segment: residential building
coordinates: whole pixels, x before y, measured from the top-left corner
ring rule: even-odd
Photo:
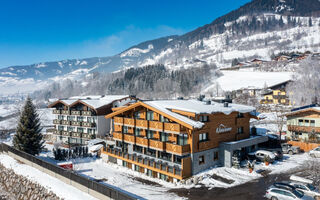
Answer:
[[[262,95],[263,99],[259,102],[262,104],[274,104],[291,105],[291,103],[289,99],[287,94],[286,89],[287,84],[291,82],[290,80],[283,82],[269,87],[269,88],[266,89],[269,91],[262,93]]]
[[[216,165],[232,167],[232,159],[236,154],[244,157],[246,153],[256,149],[258,143],[267,141],[267,137],[259,136],[250,136],[250,127],[249,123],[250,119],[255,117],[255,107],[234,104],[195,100],[160,100],[158,101],[140,101],[117,110],[111,114],[105,115],[108,119],[112,118],[114,123],[112,132],[113,138],[116,142],[115,147],[109,146],[103,151],[101,155],[103,159],[146,174],[149,176],[173,182],[187,178],[193,175]]]
[[[104,117],[107,113],[108,114],[112,112],[112,108],[116,107],[120,107],[126,104],[130,103],[135,102],[135,98],[130,96],[120,95],[109,95],[105,96],[94,96],[76,97],[72,97],[68,99],[60,99],[53,102],[47,107],[54,108],[53,113],[55,116],[53,123],[55,127],[53,130],[53,135],[52,140],[56,141],[60,141],[64,143],[77,144],[86,144],[88,140],[96,138],[96,137],[103,138],[110,133],[111,125],[111,120]]]
[[[317,104],[313,104],[311,105],[302,107],[295,109],[294,109],[289,113],[286,115],[287,119],[287,137],[288,137],[294,140],[315,141],[319,142],[320,140],[320,106]]]

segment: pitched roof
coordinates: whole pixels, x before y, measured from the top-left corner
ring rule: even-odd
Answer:
[[[108,118],[112,117],[138,106],[144,106],[155,111],[159,111],[163,115],[168,118],[179,123],[179,122],[191,129],[196,128],[201,128],[204,124],[204,123],[189,118],[180,114],[176,113],[170,110],[177,110],[194,113],[200,114],[223,113],[227,115],[235,111],[243,113],[251,112],[255,110],[254,107],[235,104],[229,104],[228,107],[224,107],[224,104],[212,102],[209,106],[206,102],[195,100],[159,100],[157,101],[150,101],[138,102],[127,107],[116,111],[106,116]]]

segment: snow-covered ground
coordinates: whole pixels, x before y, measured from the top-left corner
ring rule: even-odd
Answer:
[[[63,182],[58,179],[46,174],[46,173],[42,172],[37,169],[32,167],[25,164],[22,164],[16,161],[16,160],[9,156],[4,154],[0,154],[0,163],[1,163],[7,168],[13,169],[15,173],[26,177],[31,180],[40,184],[45,187],[49,190],[53,192],[60,197],[66,200],[93,200],[97,199],[93,197],[86,193],[85,193],[78,189]]]
[[[250,88],[263,89],[265,85],[269,87],[276,84],[290,80],[292,75],[294,75],[290,72],[268,72],[248,71],[223,71],[223,76],[219,77],[217,80],[222,90],[227,91],[231,91],[246,88]],[[205,89],[209,91],[210,88]]]

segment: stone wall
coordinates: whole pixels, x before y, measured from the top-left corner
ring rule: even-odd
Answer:
[[[0,195],[0,198],[11,200],[11,199],[20,200],[40,200],[44,199],[49,200],[60,200],[60,199],[57,195],[40,185],[29,180],[25,177],[20,175],[15,174],[13,170],[5,168],[4,166],[0,164],[0,191],[2,191],[6,193],[2,195]]]

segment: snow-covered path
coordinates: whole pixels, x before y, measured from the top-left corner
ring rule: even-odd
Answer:
[[[0,154],[0,163],[1,163],[7,168],[13,169],[15,173],[24,176],[28,177],[31,180],[40,184],[45,187],[49,190],[53,192],[60,197],[65,199],[66,200],[95,200],[97,199],[93,197],[86,193],[85,193],[78,189],[61,181],[60,180],[45,173],[37,169],[25,164],[22,164],[16,161],[16,160],[9,156],[4,154]]]

